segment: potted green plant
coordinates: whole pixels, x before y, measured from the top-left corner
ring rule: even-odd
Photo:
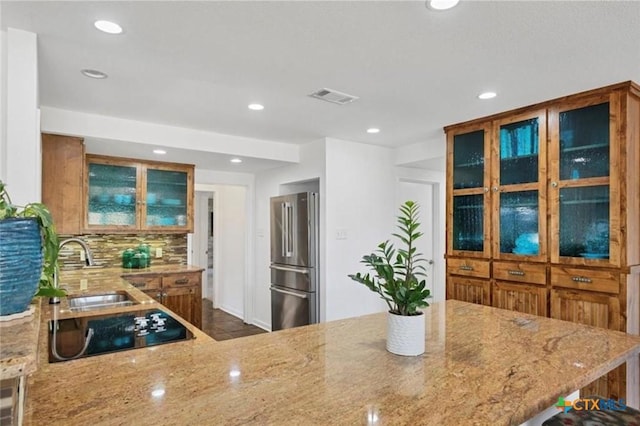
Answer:
[[[60,297],[65,295],[64,291],[54,288],[53,283],[57,263],[59,247],[58,239],[50,212],[43,203],[30,203],[24,206],[17,206],[12,203],[5,184],[0,180],[0,316],[16,314],[27,310],[30,302],[34,296]]]
[[[387,327],[387,351],[401,355],[421,355],[425,350],[425,322],[423,313],[418,309],[429,306],[427,300],[430,296],[430,291],[426,286],[426,265],[433,263],[424,258],[417,251],[415,242],[424,234],[418,230],[420,224],[418,221],[419,205],[412,201],[406,201],[400,208],[400,214],[397,218],[399,233],[391,234],[400,240],[404,247],[396,249],[389,240],[380,243],[375,252],[364,256],[361,262],[367,265],[374,273],[348,275],[351,279],[365,285],[372,291],[379,294],[389,307]]]

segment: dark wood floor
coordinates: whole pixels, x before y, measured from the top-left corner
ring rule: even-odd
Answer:
[[[212,308],[212,301],[208,299],[203,299],[202,305],[203,321],[203,325],[202,330],[212,338],[219,341],[265,333],[266,331],[256,326],[245,324],[242,320],[219,309]]]

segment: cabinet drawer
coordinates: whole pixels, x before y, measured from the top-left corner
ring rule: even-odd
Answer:
[[[200,273],[186,273],[184,274],[176,274],[164,275],[162,278],[162,282],[163,288],[172,287],[196,286],[200,285],[201,279]]]
[[[493,262],[493,278],[498,280],[511,281],[544,285],[546,284],[546,265],[529,264],[510,262]]]
[[[619,294],[620,278],[619,273],[604,271],[577,268],[557,267],[551,267],[551,284],[555,287],[562,287],[583,290]]]
[[[490,278],[490,265],[488,261],[467,259],[449,258],[447,261],[447,272],[452,275],[469,276],[483,278]]]
[[[158,289],[161,287],[161,276],[140,276],[131,275],[122,277],[127,280],[130,284],[137,288],[141,290]]]

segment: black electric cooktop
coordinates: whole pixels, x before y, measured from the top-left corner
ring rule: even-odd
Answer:
[[[144,309],[139,311],[132,311],[114,314],[97,315],[49,321],[49,362],[58,362],[120,351],[170,343],[194,338],[193,333],[169,314],[159,309]]]

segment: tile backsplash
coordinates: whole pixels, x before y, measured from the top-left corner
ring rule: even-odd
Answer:
[[[187,264],[187,234],[87,234],[78,236],[72,235],[59,235],[60,242],[67,238],[76,237],[82,239],[89,245],[96,265],[104,267],[122,267],[122,252],[129,248],[134,248],[143,243],[149,244],[151,253],[151,265]],[[62,269],[78,269],[85,266],[85,262],[80,260],[81,247],[76,243],[69,243],[62,248],[59,254],[59,264]],[[162,248],[162,258],[156,258],[156,248]]]

